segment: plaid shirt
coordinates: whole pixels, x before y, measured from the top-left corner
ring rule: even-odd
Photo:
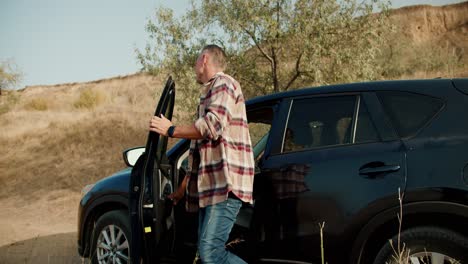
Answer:
[[[192,212],[197,211],[199,207],[206,207],[226,200],[230,191],[244,202],[252,203],[252,197],[254,174],[254,160],[247,120],[245,102],[239,83],[230,76],[219,72],[207,83],[200,99],[198,110],[198,118],[195,122],[195,126],[204,138],[191,141],[188,164],[187,205],[187,210]]]

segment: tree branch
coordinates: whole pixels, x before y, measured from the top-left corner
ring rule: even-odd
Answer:
[[[289,89],[290,87],[294,82],[301,74],[301,72],[299,68],[300,66],[300,62],[303,55],[303,52],[301,52],[301,53],[296,61],[296,67],[295,65],[296,72],[294,76],[293,76],[285,87],[285,91]]]
[[[274,92],[279,92],[279,86],[277,72],[277,67],[278,63],[277,62],[277,58],[274,47],[269,48],[271,49],[272,58],[273,60],[271,64],[271,71],[273,82]]]
[[[243,27],[241,27],[251,38],[254,42],[257,48],[262,54],[262,55],[270,61],[270,63],[273,63],[273,59],[262,49],[256,38],[254,34],[247,29]]]

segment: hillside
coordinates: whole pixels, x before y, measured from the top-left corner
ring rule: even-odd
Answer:
[[[401,79],[443,77],[459,77],[468,76],[468,1],[462,3],[438,7],[426,5],[409,6],[390,11],[390,20],[395,27],[395,31],[392,35],[384,53],[382,60],[384,66],[388,67],[389,74],[383,78]]]
[[[13,242],[48,236],[54,234],[75,232],[77,208],[81,188],[124,167],[121,154],[123,149],[145,144],[148,121],[158,98],[164,77],[154,77],[143,73],[89,82],[27,87],[21,91],[4,93],[0,98],[0,153],[0,209],[0,259],[4,259],[6,253],[16,246],[5,246]],[[381,60],[392,65],[387,78],[468,77],[468,2],[443,7],[421,6],[406,7],[392,11],[391,18],[397,29],[387,52]]]
[[[460,52],[464,49],[468,48],[468,1],[462,3],[438,7],[427,5],[420,5],[404,7],[399,9],[393,10],[391,14],[392,22],[397,25],[405,36],[410,37],[412,41],[418,44],[426,42],[445,42],[452,47],[457,48]]]
[[[9,110],[0,115],[1,130],[0,135],[1,154],[0,159],[0,245],[40,235],[76,230],[76,211],[82,187],[108,175],[124,167],[121,155],[123,149],[133,146],[144,145],[145,141],[147,123],[153,110],[161,83],[158,78],[142,74],[128,76],[93,82],[45,86],[28,87],[21,91],[8,93],[1,98],[4,111],[7,104]]]

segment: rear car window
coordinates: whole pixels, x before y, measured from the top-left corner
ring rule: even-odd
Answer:
[[[351,134],[352,122],[357,96],[336,96],[334,97],[324,97],[294,100],[292,106],[285,134],[283,146],[283,152],[299,151],[314,148],[334,145],[351,144]]]
[[[386,112],[400,137],[409,137],[414,135],[431,120],[434,116],[442,107],[444,103],[441,99],[435,98],[430,96],[406,92],[383,91],[377,93],[378,96]]]

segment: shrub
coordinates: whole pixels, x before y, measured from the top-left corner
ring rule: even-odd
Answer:
[[[48,109],[49,105],[46,99],[42,98],[36,98],[34,99],[33,99],[28,103],[25,105],[25,109],[29,110],[44,111]]]
[[[74,107],[76,108],[83,109],[81,108],[89,109],[93,109],[104,101],[105,97],[103,93],[98,91],[95,91],[91,89],[86,89],[81,92],[79,97],[74,103]]]

